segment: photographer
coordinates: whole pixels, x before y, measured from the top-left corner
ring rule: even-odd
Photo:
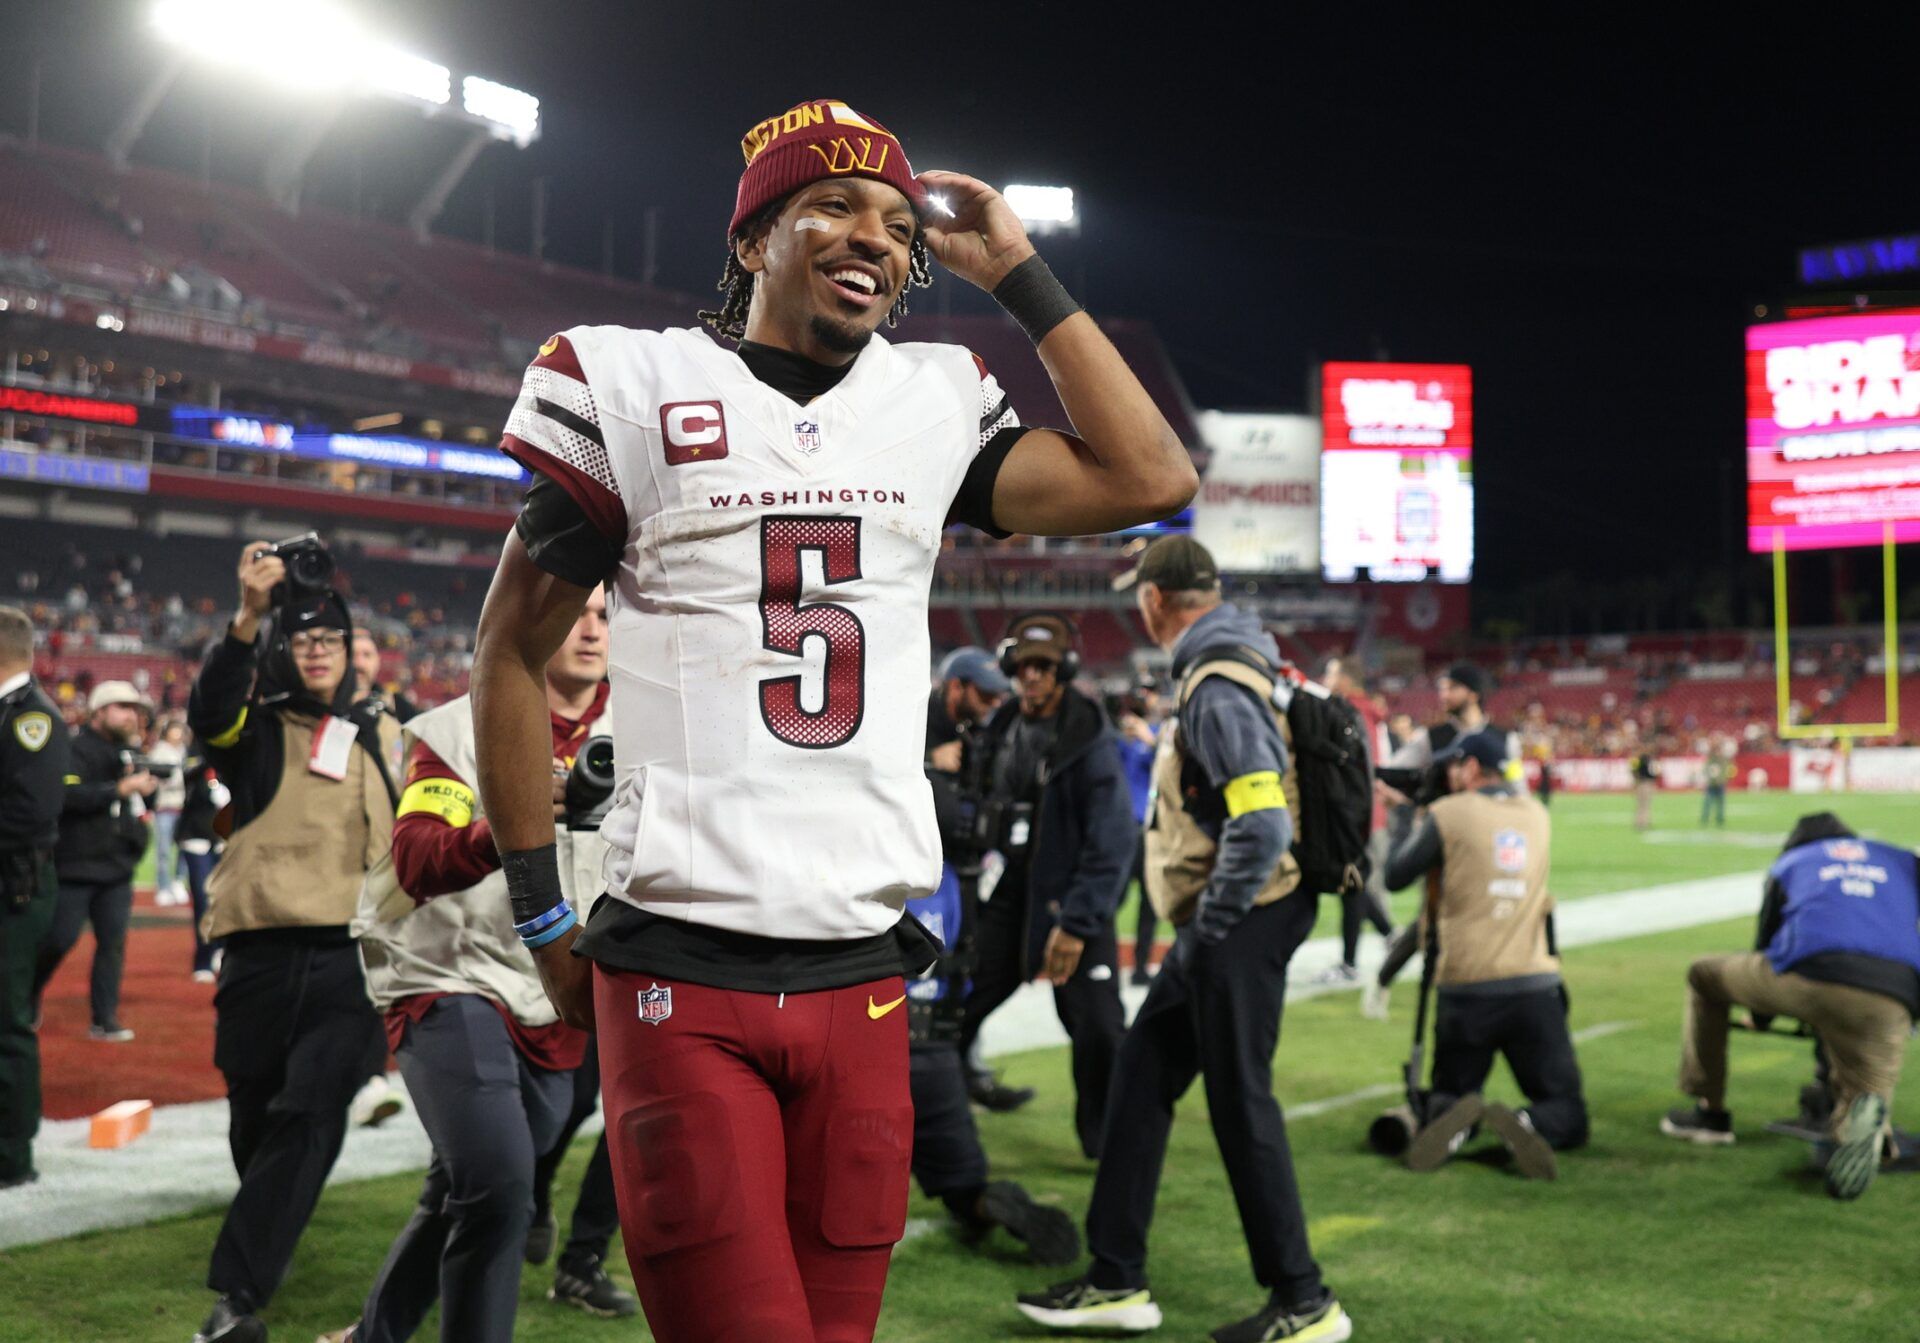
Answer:
[[[592,1036],[558,1019],[513,921],[492,830],[475,794],[475,731],[470,699],[463,696],[409,721],[408,770],[389,857],[368,875],[355,923],[368,986],[435,1152],[418,1207],[397,1238],[367,1296],[359,1323],[329,1338],[394,1343],[411,1337],[436,1297],[442,1302],[441,1337],[466,1343],[506,1342],[513,1334],[538,1158],[553,1148],[575,1104],[575,1077],[591,1050]],[[576,912],[600,893],[605,845],[589,812],[612,794],[609,786],[584,799],[568,783],[589,743],[609,743],[606,598],[597,588],[544,672],[554,759],[554,817],[562,883]],[[638,1303],[610,1282],[601,1265],[613,1227],[605,1228],[589,1251],[570,1243],[550,1294],[603,1315],[632,1315]]]
[[[56,706],[32,676],[34,632],[27,615],[16,607],[0,606],[0,1191],[35,1181],[31,1146],[41,1118],[40,1064],[33,989],[37,954],[57,904],[57,881],[53,859],[64,798],[71,743]]]
[[[1439,947],[1434,977],[1438,990],[1432,1089],[1406,1161],[1414,1170],[1431,1170],[1448,1160],[1482,1119],[1511,1150],[1521,1173],[1531,1178],[1555,1178],[1554,1150],[1580,1147],[1588,1138],[1588,1120],[1578,1065],[1566,1023],[1567,1001],[1554,948],[1548,880],[1552,823],[1544,806],[1506,778],[1507,751],[1503,734],[1484,729],[1461,737],[1435,760],[1446,769],[1449,794],[1426,806],[1388,861],[1387,884],[1395,890],[1432,876],[1422,926]],[[1517,1112],[1478,1095],[1498,1052],[1506,1058],[1530,1105]]]
[[[146,802],[160,787],[157,776],[134,762],[151,706],[129,682],[109,680],[96,686],[88,699],[88,724],[73,733],[59,841],[54,854],[60,889],[53,922],[39,953],[33,995],[38,1005],[50,979],[89,921],[97,943],[90,974],[91,1040],[116,1043],[131,1041],[135,1034],[119,1022],[118,1013],[127,933],[132,909],[132,875],[150,841]]]
[[[1920,1011],[1920,864],[1911,850],[1860,838],[1832,812],[1801,817],[1768,874],[1754,953],[1700,958],[1690,965],[1688,1005],[1680,1075],[1681,1089],[1698,1103],[1669,1112],[1659,1127],[1669,1136],[1704,1144],[1730,1144],[1735,1139],[1726,1105],[1728,1013],[1734,1003],[1747,1007],[1762,1030],[1774,1016],[1794,1016],[1816,1032],[1829,1069],[1833,1103],[1828,1123],[1836,1147],[1826,1166],[1827,1192],[1839,1199],[1857,1198],[1874,1178],[1889,1129],[1892,1097],[1911,1028]]]
[[[265,1336],[255,1314],[277,1290],[342,1144],[354,1091],[384,1063],[386,1043],[348,930],[366,874],[388,851],[397,796],[384,764],[383,728],[397,732],[390,716],[373,717],[355,709],[348,659],[352,625],[344,601],[328,587],[332,561],[310,535],[277,546],[255,541],[244,547],[238,568],[240,606],[224,636],[211,648],[191,690],[188,725],[231,794],[233,825],[227,849],[211,876],[203,931],[209,941],[225,940],[216,1007],[215,1062],[226,1078],[230,1108],[230,1145],[241,1183],[214,1247],[207,1283],[220,1296],[198,1335],[200,1343],[250,1343]]]
[[[1037,614],[1014,620],[1000,648],[1000,668],[1015,677],[1016,698],[995,711],[979,737],[982,845],[1000,851],[1007,863],[979,918],[976,964],[959,1046],[969,1056],[984,1019],[1037,973],[1053,984],[1056,1011],[1072,1042],[1072,1068],[1077,1092],[1075,1125],[1084,1154],[1097,1159],[1114,1057],[1124,1030],[1114,916],[1135,847],[1129,800],[1115,737],[1099,705],[1071,687],[1080,662],[1071,626],[1057,615]]]

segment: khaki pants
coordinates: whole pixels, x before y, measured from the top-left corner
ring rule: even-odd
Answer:
[[[1688,972],[1689,996],[1680,1070],[1680,1089],[1717,1109],[1725,1109],[1729,1007],[1736,1003],[1761,1014],[1797,1018],[1818,1033],[1830,1062],[1836,1131],[1855,1097],[1871,1092],[1891,1100],[1901,1067],[1911,1024],[1906,1008],[1891,997],[1856,988],[1813,980],[1794,973],[1776,974],[1762,952],[1702,958],[1693,962]]]

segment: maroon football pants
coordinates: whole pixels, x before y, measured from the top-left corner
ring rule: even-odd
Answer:
[[[891,1253],[905,1226],[912,1129],[906,1013],[900,977],[815,993],[778,995],[722,990],[594,965],[595,1003],[607,1131],[626,1251],[649,1324],[660,1343],[871,1343]]]

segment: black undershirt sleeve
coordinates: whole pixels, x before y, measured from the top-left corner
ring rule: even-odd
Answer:
[[[612,577],[618,569],[623,547],[596,528],[570,494],[550,478],[536,472],[532,487],[527,492],[514,527],[532,560],[542,570],[579,587],[590,588]]]
[[[992,508],[994,490],[998,475],[1008,453],[1028,430],[1016,424],[994,432],[982,446],[974,458],[953,501],[947,519],[947,524],[959,523],[966,524],[996,538],[1004,538],[1012,534],[995,525]]]

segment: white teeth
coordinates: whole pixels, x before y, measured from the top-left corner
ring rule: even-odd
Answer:
[[[877,292],[877,283],[870,275],[854,270],[844,270],[828,275],[831,280],[849,285],[871,295]]]

